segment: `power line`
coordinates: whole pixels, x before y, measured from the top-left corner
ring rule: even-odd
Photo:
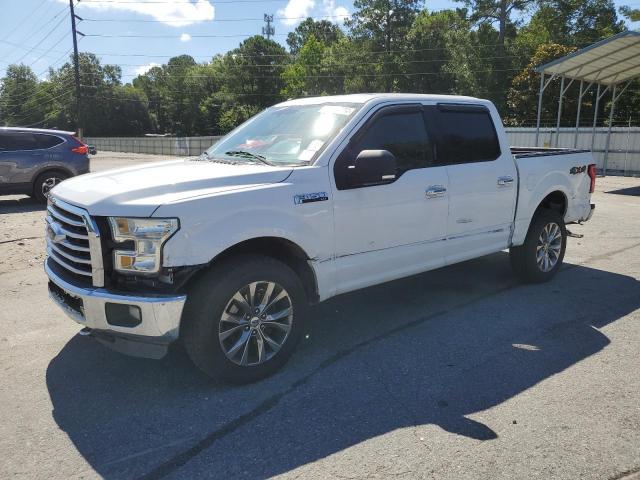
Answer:
[[[18,63],[20,62],[30,54],[33,50],[41,45],[62,23],[65,19],[65,17],[62,17],[47,34],[46,33],[44,37],[42,37],[40,41],[29,50],[19,59],[14,63]]]
[[[180,38],[180,35],[156,35],[158,34],[150,35],[128,34],[86,34],[85,37],[113,38]],[[191,38],[224,38],[245,37],[249,37],[256,36],[256,33],[251,33],[247,34],[234,34],[212,35],[190,35]],[[285,36],[288,34],[273,34],[279,36]]]
[[[3,41],[7,39],[21,27],[23,26],[28,19],[32,18],[35,13],[44,5],[52,5],[45,0],[42,0],[40,4],[33,10],[28,13],[28,15],[18,22],[16,22],[15,27],[8,32],[0,41]]]
[[[119,4],[123,5],[130,4],[171,4],[175,5],[175,1],[161,0],[148,1],[136,0],[127,1],[117,0],[83,0],[82,4],[88,5],[89,4]],[[258,3],[287,3],[288,0],[214,0],[209,3],[215,4]]]
[[[167,19],[166,20],[156,19],[151,20],[147,19],[105,19],[87,18],[83,17],[83,21],[89,22],[130,23],[173,23],[196,22],[207,23],[230,22],[259,21],[265,21],[264,18],[260,18],[256,17],[219,19],[215,18],[211,20],[193,19],[177,19],[173,20]],[[272,16],[271,21],[276,20],[303,20],[309,18],[314,20],[321,19],[330,19],[352,17],[351,13],[350,14],[342,15],[308,16],[292,17],[276,16]]]

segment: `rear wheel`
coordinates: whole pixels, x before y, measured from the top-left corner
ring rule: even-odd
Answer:
[[[39,175],[34,183],[33,196],[36,200],[43,203],[47,201],[51,189],[70,176],[65,173],[60,171],[48,171]]]
[[[565,252],[567,235],[565,225],[562,217],[558,212],[551,210],[540,210],[535,216],[531,224],[523,246],[511,247],[510,252],[511,263],[515,273],[524,281],[535,283],[548,281],[556,274],[562,264]]]
[[[248,383],[272,374],[286,362],[294,350],[303,329],[306,301],[303,288],[296,274],[286,265],[272,258],[253,255],[247,255],[230,259],[213,268],[198,279],[189,294],[183,317],[183,339],[186,351],[197,366],[207,374],[215,379],[233,383]]]

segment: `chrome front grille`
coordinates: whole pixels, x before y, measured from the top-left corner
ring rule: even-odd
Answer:
[[[47,208],[46,225],[46,233],[47,253],[50,259],[64,269],[87,280],[95,287],[104,287],[104,275],[101,244],[99,231],[95,222],[85,210],[69,204],[54,197],[50,197]]]

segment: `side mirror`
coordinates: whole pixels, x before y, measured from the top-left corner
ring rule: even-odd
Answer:
[[[348,177],[350,186],[368,186],[389,183],[396,179],[396,158],[392,153],[386,150],[362,150],[356,158],[354,165],[348,167]]]

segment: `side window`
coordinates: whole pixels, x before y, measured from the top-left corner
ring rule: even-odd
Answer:
[[[62,144],[64,140],[59,137],[53,135],[39,134],[35,134],[37,142],[39,148],[46,149]]]
[[[437,160],[439,164],[455,164],[497,160],[501,153],[499,143],[492,119],[488,111],[482,107],[461,108],[435,108],[430,123],[433,127],[436,139],[437,151]]]
[[[32,150],[40,148],[37,144],[33,134],[17,132],[2,132],[0,135],[0,151],[9,151]]]
[[[393,111],[385,114],[383,109],[372,122],[365,125],[362,130],[355,135],[355,140],[345,149],[337,160],[334,169],[336,183],[339,189],[350,188],[346,183],[346,173],[349,166],[353,165],[356,157],[362,150],[386,150],[392,153],[396,158],[397,171],[396,179],[409,170],[430,167],[433,163],[432,148],[429,144],[422,111],[417,110]]]

